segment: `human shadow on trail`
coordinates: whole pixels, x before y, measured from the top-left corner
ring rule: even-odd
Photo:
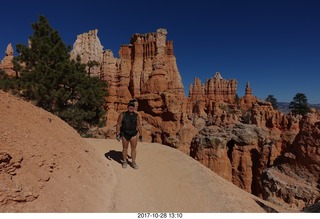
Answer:
[[[122,151],[120,151],[110,150],[109,152],[105,153],[105,157],[109,160],[113,160],[119,163],[120,164],[122,164],[123,157],[122,156]],[[129,155],[128,158],[131,158]]]
[[[105,157],[109,160],[113,160],[119,163],[120,164],[122,164],[122,159],[123,161],[122,155],[122,151],[120,151],[110,150],[109,152],[105,153]]]

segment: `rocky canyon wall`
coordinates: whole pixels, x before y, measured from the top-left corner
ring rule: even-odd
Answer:
[[[320,169],[319,148],[319,111],[314,111],[308,114],[304,117],[298,116],[294,116],[290,114],[286,115],[272,108],[271,103],[264,102],[258,100],[251,108],[243,114],[238,114],[238,120],[228,124],[224,124],[212,122],[211,124],[205,126],[192,140],[190,151],[190,155],[221,176],[243,189],[257,196],[286,207],[300,210],[311,204],[319,202],[320,183],[319,178]],[[228,114],[236,114],[240,112],[230,109]]]
[[[103,47],[101,44],[97,34],[98,34],[98,30],[96,29],[90,31],[86,33],[80,34],[78,35],[76,40],[73,45],[73,49],[70,54],[71,58],[72,59],[76,60],[78,55],[81,59],[81,62],[87,65],[89,63],[95,61],[97,62],[97,65],[90,67],[90,70],[87,68],[88,73],[90,71],[90,75],[93,76],[100,76],[101,71],[100,70],[100,65],[102,62],[103,51]]]
[[[104,128],[99,130],[102,137],[114,137],[116,121],[119,113],[127,109],[128,100],[135,99],[139,102],[137,109],[141,114],[143,121],[143,134],[145,141],[162,143],[168,145],[187,151],[192,138],[196,131],[190,123],[186,115],[187,100],[184,94],[184,88],[176,62],[176,58],[174,54],[173,42],[166,40],[167,33],[166,29],[158,29],[156,32],[143,34],[135,34],[131,35],[130,44],[121,45],[118,59],[111,50],[100,51],[102,47],[97,35],[97,31],[92,31],[78,36],[71,54],[86,54],[85,59],[81,60],[85,63],[89,60],[96,60],[101,63],[98,70],[99,74],[93,74],[93,76],[98,76],[107,82],[109,87],[109,95],[106,100],[107,122]],[[186,131],[193,133],[191,135],[186,133]]]
[[[234,104],[236,100],[237,90],[237,81],[234,79],[227,80],[223,79],[220,73],[217,71],[213,78],[208,79],[205,84],[202,84],[199,78],[194,78],[194,84],[189,86],[188,112],[190,115],[194,113],[206,119],[208,114],[214,114],[213,110],[214,111],[216,103],[222,102],[223,103]]]

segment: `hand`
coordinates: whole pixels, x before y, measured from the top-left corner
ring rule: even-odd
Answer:
[[[142,139],[143,139],[141,134],[139,137],[139,139],[142,143]]]
[[[120,134],[117,134],[116,137],[117,141],[120,141]]]

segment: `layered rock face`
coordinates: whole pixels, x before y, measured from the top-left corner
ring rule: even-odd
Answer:
[[[119,52],[120,58],[115,58],[111,50],[104,51],[101,77],[108,82],[111,90],[121,88],[119,92],[115,93],[113,92],[109,95],[127,99],[123,102],[127,103],[130,98],[136,98],[141,95],[151,93],[160,95],[162,92],[171,91],[181,98],[184,98],[184,89],[179,71],[176,64],[176,59],[173,52],[173,45],[172,41],[166,41],[167,30],[163,29],[158,29],[156,33],[138,34],[134,34],[131,38],[129,45],[122,45]],[[117,109],[118,103],[115,103],[115,109]],[[114,104],[111,100],[109,104]]]
[[[247,82],[245,90],[245,95],[240,101],[241,109],[246,110],[248,110],[252,108],[252,104],[256,102],[257,102],[257,98],[254,96],[253,95],[252,90],[250,86],[250,84],[251,83]]]
[[[87,33],[79,34],[73,46],[73,49],[70,54],[71,58],[72,59],[76,60],[77,56],[81,56],[81,62],[85,64],[89,64],[87,63],[91,61],[95,61],[100,64],[102,61],[103,52],[103,48],[97,35],[99,30],[95,29],[97,30],[92,30]],[[100,75],[100,65],[96,66],[94,66],[90,67],[90,75],[99,77]],[[87,69],[88,71],[89,73],[89,69]]]
[[[317,153],[317,146],[318,142],[311,140],[317,133],[303,137],[300,131],[308,127],[312,130],[317,128],[317,122],[303,128],[299,123],[301,119],[290,114],[286,115],[272,108],[270,103],[259,100],[254,96],[248,81],[245,91],[245,96],[237,99],[237,81],[233,79],[226,80],[218,73],[204,84],[197,77],[189,89],[189,99],[184,98],[182,81],[176,63],[172,41],[166,41],[167,30],[159,28],[155,33],[135,34],[131,37],[130,44],[121,46],[118,59],[111,50],[104,50],[102,54],[99,77],[109,84],[109,95],[106,100],[107,118],[106,126],[98,131],[104,137],[114,137],[116,121],[119,113],[127,109],[127,104],[130,99],[138,99],[138,108],[143,120],[143,134],[145,141],[157,142],[178,148],[196,159],[226,179],[249,192],[279,204],[301,209],[309,202],[314,203],[318,194],[319,179],[313,176],[319,174],[318,161],[314,161],[310,156],[311,152]],[[310,180],[301,180],[298,186],[290,183],[293,179],[302,179],[305,177]],[[306,155],[307,164],[296,158],[302,154]],[[92,42],[98,42],[96,33],[92,35]],[[300,176],[297,172],[311,168]],[[303,147],[301,141],[309,143]],[[75,47],[83,44],[75,42]],[[312,183],[311,187],[306,187],[307,183]],[[294,173],[288,174],[295,167]],[[83,51],[75,48],[74,51]],[[309,120],[304,124],[310,124]]]
[[[200,131],[193,139],[191,146],[191,156],[205,165],[221,176],[243,189],[256,195],[261,195],[261,180],[262,171],[272,164],[277,157],[281,152],[282,143],[279,135],[275,133],[271,133],[266,129],[257,127],[256,125],[248,124],[244,124],[239,122],[239,123],[224,128],[215,126],[209,126]]]
[[[199,78],[195,78],[193,85],[190,85],[189,90],[188,111],[188,115],[195,114],[206,119],[208,114],[214,114],[215,106],[218,102],[233,104],[235,103],[237,91],[237,81],[234,79],[227,80],[223,79],[220,73],[216,72],[215,76],[211,79],[207,80],[205,84],[202,84]]]
[[[310,204],[316,203],[319,199],[319,172],[320,168],[319,163],[319,118],[320,112],[314,111],[302,118],[291,114],[285,115],[278,111],[273,109],[271,103],[260,101],[252,103],[251,109],[242,115],[238,115],[239,120],[232,124],[224,125],[213,123],[203,128],[193,139],[191,144],[190,155],[226,179],[243,189],[265,199],[286,207],[300,210]],[[229,112],[238,113],[233,111]]]
[[[306,207],[307,204],[313,204],[320,201],[320,139],[320,111],[313,110],[313,111],[302,118],[299,124],[299,129],[300,129],[293,142],[278,159],[278,162],[273,167],[268,169],[263,172],[263,179],[262,181],[264,189],[263,194],[263,198],[271,201],[281,203],[300,208]]]
[[[13,65],[12,61],[14,57],[14,51],[12,46],[10,42],[7,47],[5,52],[5,56],[3,60],[1,61],[0,65],[0,69],[4,70],[9,76],[15,76],[16,74],[14,70],[13,69]]]
[[[167,31],[164,29],[158,29],[155,33],[137,34],[132,35],[129,45],[122,45],[119,51],[119,58],[116,58],[111,50],[104,50],[102,54],[99,77],[108,83],[109,89],[109,95],[106,100],[107,122],[101,133],[105,137],[114,137],[116,121],[119,113],[127,109],[127,104],[130,99],[138,99],[138,110],[141,114],[143,120],[144,140],[149,141],[163,143],[175,147],[179,147],[184,146],[186,151],[194,134],[186,134],[185,128],[195,133],[194,128],[188,120],[186,112],[186,99],[184,95],[184,89],[179,71],[178,70],[173,48],[173,42],[166,40]],[[87,45],[98,44],[99,40],[95,32],[90,32],[77,38],[72,54],[81,54],[82,51],[87,51],[88,54],[97,54],[100,58],[100,49],[92,51]],[[82,62],[86,62],[88,58],[83,61],[81,56]]]

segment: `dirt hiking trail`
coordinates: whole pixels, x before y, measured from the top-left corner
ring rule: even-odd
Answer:
[[[113,203],[111,212],[217,212],[281,212],[282,210],[273,205],[258,198],[240,189],[217,175],[190,157],[175,149],[155,143],[138,143],[137,152],[137,163],[140,169],[134,169],[129,165],[125,170],[121,165],[122,156],[121,152],[122,148],[121,143],[115,140],[93,139],[86,139],[86,141],[94,147],[100,155],[107,159],[107,163],[113,168],[116,185],[111,202]],[[130,156],[130,147],[128,153]]]

